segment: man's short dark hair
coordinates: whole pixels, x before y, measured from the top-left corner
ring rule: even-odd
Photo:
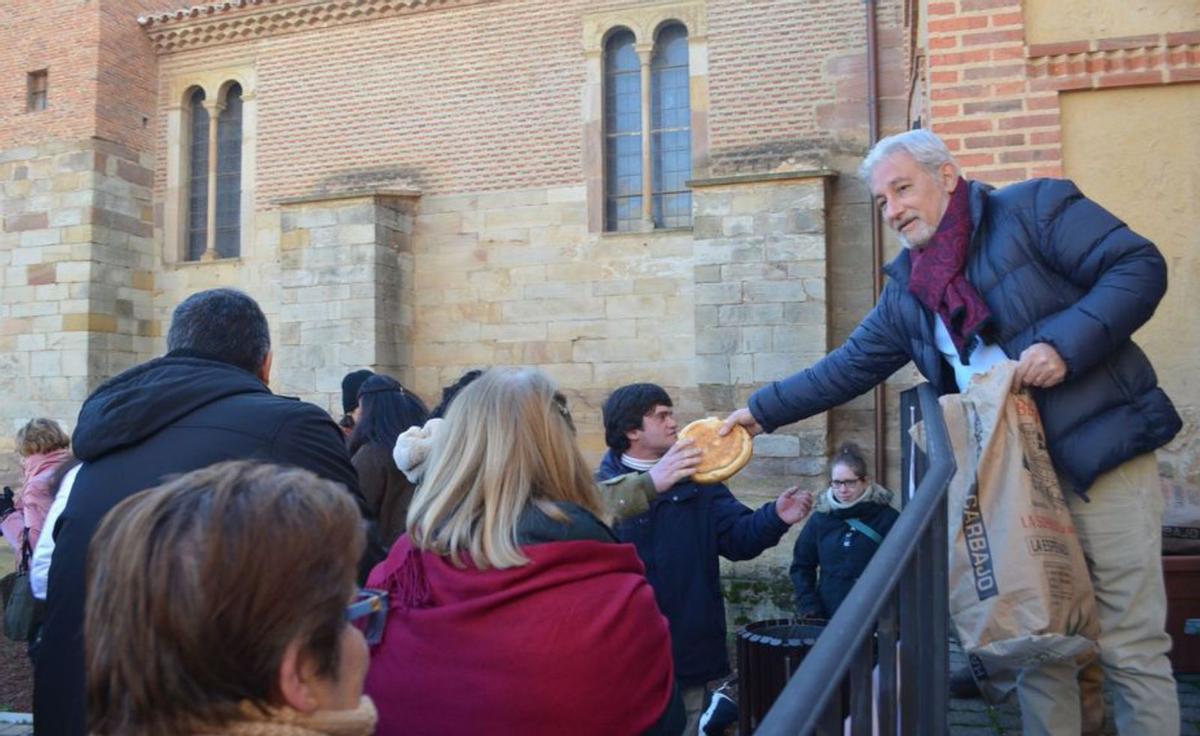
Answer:
[[[602,407],[606,443],[613,451],[624,452],[630,448],[630,442],[625,433],[643,428],[643,418],[657,406],[673,406],[671,399],[663,387],[650,383],[638,383],[619,387],[609,396]]]
[[[262,366],[270,350],[270,337],[266,317],[254,299],[237,289],[218,288],[199,292],[190,296],[175,308],[167,337],[168,352],[183,351],[189,354],[235,365],[256,374]]]

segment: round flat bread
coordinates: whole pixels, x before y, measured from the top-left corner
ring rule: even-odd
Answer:
[[[679,432],[679,438],[691,439],[702,452],[700,465],[692,477],[695,482],[703,484],[713,484],[722,482],[741,470],[752,457],[752,437],[744,427],[736,424],[726,436],[719,436],[718,432],[724,421],[714,417],[692,421]]]

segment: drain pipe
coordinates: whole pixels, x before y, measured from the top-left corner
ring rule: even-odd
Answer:
[[[867,55],[866,59],[868,111],[869,147],[873,147],[880,139],[879,128],[880,120],[878,70],[878,44],[875,0],[864,0],[866,13]],[[884,485],[886,469],[886,383],[880,383],[874,389],[874,417],[875,481]],[[878,209],[869,198],[868,203],[872,246],[873,280],[873,306],[879,302],[883,284],[883,256],[882,225]]]

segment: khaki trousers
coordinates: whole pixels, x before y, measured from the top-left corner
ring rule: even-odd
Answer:
[[[699,720],[703,712],[707,695],[710,689],[708,684],[681,686],[680,691],[684,706],[686,718],[686,723],[683,733],[687,736],[696,736],[699,732]]]
[[[1168,653],[1172,642],[1165,631],[1166,598],[1161,559],[1161,525],[1163,505],[1154,453],[1143,454],[1100,476],[1088,491],[1089,503],[1070,491],[1065,494],[1088,564],[1098,604],[1101,630],[1099,664],[1113,691],[1115,723],[1122,736],[1179,736],[1181,724],[1179,704]],[[1023,671],[1017,681],[1025,734],[1069,736],[1097,730],[1104,713],[1096,671],[1085,669],[1082,677],[1074,664],[1057,663]],[[1084,681],[1082,706],[1080,680]]]

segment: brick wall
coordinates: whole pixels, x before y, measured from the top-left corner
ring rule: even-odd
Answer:
[[[97,0],[91,3],[74,0],[47,0],[43,2],[0,2],[0,97],[0,150],[18,144],[28,145],[56,139],[69,140],[97,135],[142,150],[148,149],[152,139],[155,62],[152,46],[136,22],[137,14],[176,7],[176,0]],[[45,111],[26,113],[26,73],[47,68],[49,75],[48,106]],[[149,118],[144,128],[142,116]]]
[[[1060,92],[1125,86],[1200,81],[1200,31],[1189,29],[1130,37],[1084,39],[1028,45],[1021,0],[945,0],[928,4],[928,76],[926,85],[932,130],[941,136],[971,176],[997,185],[1042,176],[1062,176]]]
[[[713,0],[709,2],[710,95],[711,146],[714,176],[733,172],[804,168],[819,164],[829,165],[831,154],[843,152],[859,156],[867,142],[866,62],[866,26],[864,3],[854,0],[835,0],[831,2],[746,2],[742,0]],[[900,109],[904,93],[907,48],[902,42],[902,3],[896,0],[876,3],[879,28],[881,89],[884,99],[884,125],[904,127],[904,116]]]
[[[584,68],[580,38],[583,14],[645,3],[509,0],[406,15],[169,54],[161,58],[163,77],[203,65],[216,66],[255,59],[259,86],[259,201],[262,206],[275,198],[370,185],[407,184],[429,194],[517,189],[580,183],[582,179],[581,102]],[[812,167],[844,134],[861,148],[865,141],[864,18],[861,3],[745,3],[738,0],[708,2],[714,167],[738,171]],[[880,3],[885,50],[881,63],[889,96],[902,94],[901,2]]]
[[[19,145],[32,145],[55,139],[75,139],[91,136],[95,128],[97,43],[99,35],[99,23],[95,5],[74,0],[48,0],[44,2],[0,2],[0,112],[0,150]],[[46,68],[49,73],[48,105],[45,111],[26,112],[26,73]]]
[[[95,78],[96,92],[95,135],[141,151],[149,152],[153,146],[155,113],[157,101],[157,59],[152,44],[135,21],[139,15],[160,11],[177,9],[181,4],[178,0],[97,0],[99,26]]]

